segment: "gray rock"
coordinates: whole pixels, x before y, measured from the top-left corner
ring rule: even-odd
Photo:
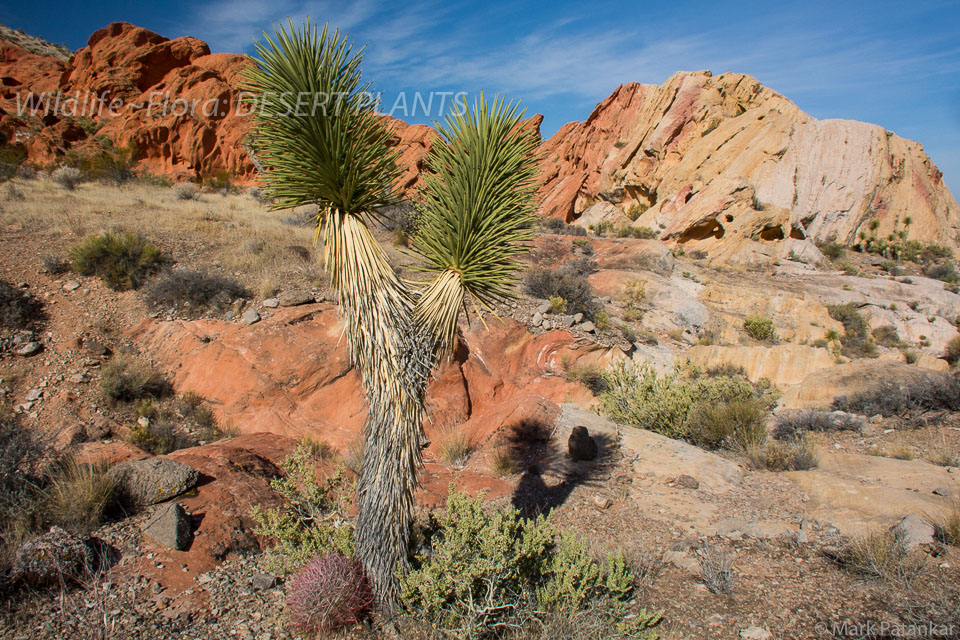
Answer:
[[[537,311],[542,314],[545,314],[549,312],[551,308],[550,302],[546,301],[537,306]]]
[[[30,357],[37,354],[41,351],[42,347],[40,343],[35,341],[33,341],[25,344],[16,350],[16,355],[23,357]]]
[[[539,311],[534,314],[531,322],[532,326],[536,327],[540,326],[543,322],[543,316]]]
[[[752,626],[740,631],[740,637],[744,640],[770,640],[772,637],[772,633],[766,629],[756,626]]]
[[[604,296],[600,298],[599,297],[599,302],[603,304],[611,304],[612,302],[612,297],[610,296]]]
[[[284,307],[297,306],[315,302],[315,298],[313,294],[306,291],[294,290],[292,291],[287,291],[280,294],[277,299],[280,306]]]
[[[43,392],[36,388],[32,388],[27,394],[25,398],[27,402],[34,402],[38,400],[43,396]]]
[[[584,317],[583,313],[579,313],[574,314],[573,317],[573,321],[576,325],[582,322]]]
[[[72,383],[79,384],[85,383],[89,381],[88,377],[83,373],[77,373],[69,376],[68,381]]]
[[[241,321],[246,324],[249,325],[255,324],[261,320],[259,313],[254,309],[248,309],[242,314]]]
[[[171,502],[162,505],[152,517],[143,525],[142,530],[144,535],[161,544],[175,550],[182,551],[188,547],[192,538],[192,532],[190,522],[180,503]]]
[[[251,579],[251,583],[254,588],[260,590],[269,589],[277,585],[277,579],[275,576],[265,573],[255,573]]]
[[[126,503],[136,507],[142,507],[168,500],[194,487],[198,479],[197,471],[189,466],[174,460],[162,457],[154,457],[141,460],[125,462],[111,469],[117,481],[119,494]]]
[[[276,308],[279,306],[279,302],[278,298],[274,297],[272,298],[268,298],[263,300],[263,306],[269,308]]]
[[[81,283],[74,281],[68,281],[62,286],[63,290],[68,291],[73,291],[81,287]]]
[[[48,533],[24,543],[16,551],[13,563],[11,577],[16,580],[20,580],[35,586],[41,586],[59,583],[62,577],[80,577],[92,562],[92,553],[89,547],[79,538],[58,527],[52,527]]]
[[[104,356],[109,353],[109,349],[99,341],[85,341],[83,346],[86,351],[91,354],[97,356]]]
[[[596,333],[596,328],[593,322],[588,321],[581,324],[580,327],[581,330],[587,333]]]
[[[699,489],[699,481],[695,478],[689,475],[684,474],[677,477],[675,482],[677,486],[684,488],[695,490]]]
[[[903,543],[907,550],[911,550],[921,545],[934,543],[935,531],[933,525],[923,518],[915,514],[912,514],[907,516],[890,529]]]
[[[573,316],[568,315],[564,315],[561,319],[561,326],[564,328],[569,328],[573,326],[574,322]]]
[[[590,436],[586,427],[582,426],[576,426],[571,431],[568,441],[568,451],[571,459],[579,461],[585,461],[597,459],[598,451],[598,446],[594,438]]]

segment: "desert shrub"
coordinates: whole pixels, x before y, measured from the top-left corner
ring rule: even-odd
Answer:
[[[70,270],[70,263],[61,256],[57,254],[46,254],[41,257],[41,262],[46,272],[52,275],[57,275],[65,273]]]
[[[84,180],[102,182],[119,185],[135,177],[133,168],[136,162],[138,153],[136,147],[132,144],[125,147],[115,147],[111,139],[105,136],[96,136],[94,145],[86,146],[79,150],[73,149],[67,152],[65,162],[69,167],[79,172],[78,176]]]
[[[901,343],[898,333],[895,327],[891,325],[881,325],[871,332],[876,343],[892,348],[900,347]]]
[[[21,175],[24,166],[23,164],[27,156],[26,150],[22,145],[8,144],[5,135],[0,134],[0,182],[4,182],[17,175]]]
[[[258,524],[255,533],[276,539],[277,543],[267,554],[267,569],[285,576],[298,570],[313,558],[332,551],[351,558],[353,550],[353,529],[347,517],[353,487],[344,477],[342,468],[321,483],[317,478],[314,459],[308,447],[300,444],[294,452],[280,463],[284,476],[270,481],[271,488],[287,500],[282,506],[265,509],[258,505],[253,508],[250,515]]]
[[[648,210],[649,207],[650,206],[644,203],[634,202],[627,210],[626,214],[632,221],[636,221],[642,214]]]
[[[719,403],[698,403],[691,411],[687,427],[687,438],[696,445],[710,449],[723,448],[744,452],[753,447],[762,445],[767,439],[765,420],[770,409],[756,397],[748,398]]]
[[[452,425],[440,431],[437,440],[439,457],[446,465],[463,466],[475,449],[475,445],[469,433],[464,429]]]
[[[59,167],[50,174],[53,181],[62,187],[68,190],[74,190],[81,181],[81,174],[80,170],[74,167]]]
[[[39,435],[36,430],[22,426],[18,415],[8,411],[0,404],[0,578],[4,575],[18,545],[32,530],[40,499],[45,465],[53,455],[50,438]]]
[[[850,358],[877,357],[875,344],[869,341],[870,333],[869,325],[852,302],[839,305],[828,305],[827,309],[830,316],[843,324],[845,332],[841,339],[842,353]]]
[[[954,376],[944,373],[930,373],[924,376],[907,380],[883,380],[870,388],[852,395],[836,397],[833,402],[833,409],[867,415],[875,415],[908,417],[930,411],[944,410],[955,411],[960,410],[960,384]]]
[[[196,199],[199,195],[199,188],[197,184],[190,182],[182,182],[173,186],[173,192],[176,198],[180,200],[191,200]]]
[[[953,364],[960,362],[960,335],[953,337],[947,344],[945,350],[944,359]]]
[[[119,356],[107,363],[103,368],[101,379],[101,389],[108,399],[115,402],[127,402],[149,397],[159,397],[165,394],[169,388],[167,383],[161,373],[149,365],[125,356]]]
[[[598,271],[598,265],[596,261],[588,257],[579,257],[571,259],[564,263],[563,268],[568,271],[581,276],[587,276]]]
[[[953,259],[954,253],[952,248],[936,243],[931,243],[921,248],[919,258],[925,263],[937,262],[943,260]]]
[[[74,272],[84,275],[97,275],[110,287],[117,290],[135,289],[140,286],[144,278],[156,271],[163,262],[160,251],[143,237],[129,232],[119,233],[106,232],[102,234],[89,236],[69,250],[71,267]]]
[[[934,524],[938,539],[944,544],[955,546],[960,546],[960,498],[954,496],[946,507],[942,510]]]
[[[567,225],[564,220],[558,218],[545,218],[540,223],[541,229],[547,232],[562,235],[585,236],[586,230],[576,225]]]
[[[146,289],[146,302],[152,307],[166,309],[180,307],[196,314],[209,310],[221,311],[228,307],[236,298],[250,298],[250,292],[234,279],[216,274],[211,274],[203,270],[175,269],[166,271]]]
[[[548,301],[550,305],[550,312],[556,314],[562,314],[566,312],[568,308],[568,304],[565,298],[558,295],[548,297]]]
[[[707,589],[716,594],[728,594],[732,592],[736,579],[733,569],[734,557],[732,553],[724,551],[714,545],[706,545],[697,551],[697,558],[700,569],[700,577]]]
[[[960,272],[957,271],[956,265],[952,262],[947,262],[928,266],[924,269],[924,273],[927,277],[939,280],[949,284],[956,284],[960,283]]]
[[[843,256],[845,249],[843,245],[834,241],[818,244],[818,247],[822,254],[829,259],[836,260]]]
[[[815,409],[802,409],[791,411],[786,411],[777,417],[773,434],[775,438],[784,440],[796,438],[806,432],[823,432],[828,433],[840,431],[860,431],[864,423],[862,418],[843,412],[834,412]]]
[[[587,318],[592,318],[595,312],[600,308],[594,297],[592,288],[585,276],[576,273],[569,269],[562,266],[556,269],[542,268],[533,268],[528,271],[525,278],[525,289],[527,293],[538,298],[547,299],[558,297],[566,301],[568,313],[583,313]]]
[[[577,364],[566,369],[565,376],[568,381],[581,383],[589,389],[595,395],[600,395],[608,389],[607,382],[602,369],[595,365],[590,365],[586,364],[582,365]]]
[[[228,171],[222,169],[212,174],[207,174],[201,177],[201,182],[203,186],[212,190],[219,192],[224,195],[235,190],[232,174]]]
[[[849,571],[864,577],[909,585],[921,574],[926,565],[924,554],[910,554],[902,537],[893,531],[884,530],[850,540],[844,547],[837,558],[839,564]]]
[[[601,406],[608,417],[623,424],[654,431],[673,438],[688,437],[689,418],[698,405],[706,406],[755,399],[768,411],[776,401],[776,393],[766,384],[753,384],[743,375],[702,376],[697,369],[676,368],[672,373],[660,375],[647,363],[635,366],[620,362],[604,373],[608,388],[600,397]]]
[[[132,426],[124,440],[153,455],[165,455],[175,451],[195,445],[195,441],[176,424],[167,420],[151,420],[146,426],[139,423]]]
[[[573,240],[573,246],[579,249],[586,256],[593,255],[594,253],[593,247],[588,239],[584,237],[578,237]]]
[[[499,447],[493,453],[491,464],[491,470],[499,477],[504,477],[512,475],[519,470],[518,465],[509,451]]]
[[[43,327],[47,320],[47,315],[44,302],[36,297],[6,281],[0,279],[0,328],[16,331],[21,330],[35,331]]]
[[[358,561],[334,552],[329,552],[306,563],[288,583],[286,591],[286,603],[293,626],[301,632],[310,635],[330,633],[357,623],[369,614],[374,604],[374,595]]]
[[[765,469],[776,472],[806,470],[815,468],[819,462],[815,445],[809,436],[805,435],[788,441],[777,440],[754,446],[747,450],[747,457],[753,469]]]
[[[115,478],[104,465],[80,464],[71,459],[66,459],[55,466],[44,489],[45,512],[50,524],[59,526],[77,535],[85,536],[99,527],[108,511],[117,503],[117,487]]]
[[[744,320],[743,327],[747,334],[756,340],[763,342],[772,341],[775,339],[775,330],[773,322],[771,318],[758,315],[753,315],[748,317]]]
[[[642,612],[631,620],[623,620],[623,603],[630,598],[634,588],[631,568],[622,555],[612,554],[600,562],[592,558],[584,541],[568,535],[559,536],[545,516],[532,520],[524,519],[515,507],[486,508],[482,497],[470,498],[458,493],[451,487],[446,509],[433,513],[425,536],[429,551],[416,556],[411,570],[401,578],[401,601],[410,614],[424,618],[436,627],[460,637],[496,637],[509,627],[518,627],[539,613],[562,611],[572,614],[600,602],[609,612],[607,621],[610,626],[626,623],[638,631],[648,628],[659,620],[659,616]]]
[[[221,428],[203,398],[193,393],[186,393],[170,401],[165,400],[158,402],[148,398],[141,399],[137,407],[138,418],[146,418],[145,422],[140,420],[132,426],[126,439],[138,447],[155,455],[163,455],[180,449],[218,440],[232,435],[231,430]]]

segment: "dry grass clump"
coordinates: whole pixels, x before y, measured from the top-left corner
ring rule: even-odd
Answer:
[[[177,199],[182,200],[196,200],[199,196],[200,189],[195,183],[189,182],[182,182],[173,186],[173,192]]]
[[[78,535],[86,535],[99,527],[108,511],[117,503],[117,488],[115,478],[104,465],[80,464],[69,458],[59,464],[51,474],[45,490],[45,505],[50,523],[60,526]]]
[[[439,458],[447,465],[456,466],[463,466],[476,448],[469,433],[458,425],[449,425],[440,431],[437,440]]]
[[[946,410],[953,411],[960,410],[960,383],[954,375],[946,373],[926,373],[928,374],[907,380],[885,380],[862,392],[847,396],[841,396],[834,399],[833,405],[835,409],[866,415],[875,415],[907,417],[932,411]]]
[[[733,554],[722,550],[715,545],[706,545],[697,551],[697,559],[700,566],[700,577],[707,589],[716,594],[730,594],[735,586],[736,580],[733,568],[735,558]]]
[[[519,468],[514,458],[508,450],[504,450],[501,446],[494,451],[491,463],[491,470],[499,477],[506,477],[514,474],[518,472]]]
[[[817,467],[819,463],[816,447],[811,438],[807,435],[787,441],[774,440],[762,445],[753,446],[747,452],[747,457],[753,469],[765,469],[776,472],[808,470]]]
[[[127,402],[149,397],[159,397],[165,394],[169,388],[162,374],[152,367],[145,363],[126,356],[118,356],[103,367],[100,386],[103,392],[109,400],[116,402]]]
[[[902,537],[893,531],[883,530],[849,540],[837,559],[845,569],[863,577],[909,585],[922,573],[926,566],[926,559],[923,553],[909,553]]]
[[[69,253],[72,271],[84,275],[97,275],[110,287],[117,290],[135,289],[139,287],[147,276],[158,270],[163,261],[161,254],[158,248],[141,236],[129,232],[117,233],[107,232],[102,234],[89,236],[78,244],[71,247]]]
[[[347,446],[342,457],[343,464],[350,470],[359,475],[360,471],[362,467],[366,443],[363,434],[358,434]]]
[[[70,191],[74,190],[81,181],[81,174],[80,170],[74,167],[61,167],[51,172],[51,179],[60,186]]]
[[[138,422],[131,427],[127,440],[138,447],[155,455],[163,455],[184,448],[210,442],[237,435],[235,430],[219,425],[213,413],[202,397],[193,393],[187,393],[174,398],[157,401],[150,399],[142,399],[137,408]]]
[[[865,423],[863,418],[843,412],[834,412],[815,409],[800,409],[800,410],[782,412],[777,418],[773,434],[777,439],[787,439],[799,436],[805,432],[860,431]]]
[[[608,390],[607,382],[603,374],[603,370],[596,365],[588,364],[576,364],[567,368],[565,372],[565,376],[568,381],[580,383],[587,387],[593,394],[598,396]]]

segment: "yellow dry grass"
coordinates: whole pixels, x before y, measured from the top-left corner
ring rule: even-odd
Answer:
[[[312,225],[284,223],[292,211],[273,212],[248,194],[204,192],[195,200],[178,200],[173,188],[132,182],[118,187],[99,183],[82,183],[74,191],[67,191],[44,176],[31,180],[15,179],[11,181],[23,198],[0,198],[0,224],[6,229],[27,229],[45,254],[63,253],[87,234],[119,230],[137,232],[156,244],[181,265],[193,268],[202,266],[218,268],[238,279],[256,294],[270,295],[284,287],[321,287],[327,281],[314,255]],[[302,258],[303,249],[309,250],[309,259]]]

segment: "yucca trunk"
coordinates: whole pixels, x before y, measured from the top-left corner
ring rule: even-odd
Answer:
[[[364,223],[357,216],[332,210],[325,217],[323,228],[325,262],[347,324],[346,331],[354,364],[360,372],[368,404],[363,462],[358,484],[358,508],[355,545],[357,555],[374,584],[380,605],[387,610],[393,610],[399,602],[399,588],[395,573],[406,564],[412,512],[421,459],[420,446],[423,416],[423,398],[431,367],[429,337],[414,329],[411,292],[393,272],[383,250]]]

